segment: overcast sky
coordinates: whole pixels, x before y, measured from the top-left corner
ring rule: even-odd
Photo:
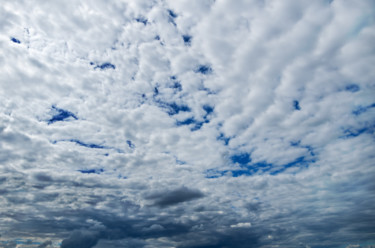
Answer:
[[[173,247],[180,248],[206,247],[373,248],[375,243],[375,2],[371,0],[169,0],[2,0],[0,6],[0,247],[57,248]]]

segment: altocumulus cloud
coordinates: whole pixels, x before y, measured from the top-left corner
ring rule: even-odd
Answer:
[[[146,197],[146,199],[148,199],[155,200],[153,204],[154,205],[162,207],[166,207],[172,205],[178,204],[186,201],[190,201],[204,196],[200,191],[196,190],[191,190],[184,187],[168,192],[164,192],[152,194]]]
[[[0,246],[5,247],[85,247],[89,248],[138,247],[373,247],[375,243],[375,157],[375,73],[374,69],[375,5],[369,0],[264,1],[260,0],[164,0],[80,1],[4,0],[0,8]]]

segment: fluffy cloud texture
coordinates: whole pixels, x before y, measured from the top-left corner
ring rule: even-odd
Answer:
[[[0,9],[0,247],[112,248],[118,247],[374,247],[375,243],[375,123],[375,18],[374,1],[324,0],[309,1],[237,0],[162,0],[80,1],[4,0]]]

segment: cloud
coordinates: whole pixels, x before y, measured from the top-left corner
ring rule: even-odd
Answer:
[[[242,228],[251,227],[251,223],[247,222],[243,223],[238,223],[234,225],[229,226],[232,228]]]
[[[110,1],[7,1],[0,8],[0,100],[0,246],[96,247],[316,247],[373,246],[374,200],[374,77],[374,5],[369,1],[266,1],[252,0]]]
[[[48,240],[44,242],[39,245],[38,248],[44,248],[48,247],[52,245],[52,241],[50,240]]]
[[[185,187],[182,187],[171,191],[161,192],[155,193],[147,196],[146,199],[154,200],[154,201],[153,205],[161,207],[165,207],[178,204],[183,202],[190,201],[204,197],[204,194],[198,190],[189,189]]]
[[[65,239],[62,241],[61,248],[71,248],[76,247],[89,248],[93,247],[97,244],[98,240],[98,239],[94,233],[89,233],[77,231],[74,231],[68,239]]]

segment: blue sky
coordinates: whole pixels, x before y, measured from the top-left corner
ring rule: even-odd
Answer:
[[[375,247],[375,72],[374,68],[375,4],[369,0],[266,1],[262,0],[163,0],[79,1],[5,0],[0,7],[0,189],[0,247],[89,248],[133,247],[245,247],[366,248]]]

